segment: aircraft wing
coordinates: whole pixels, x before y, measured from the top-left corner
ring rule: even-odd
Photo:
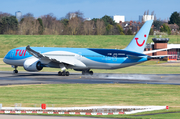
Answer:
[[[58,64],[63,63],[71,65],[74,65],[74,61],[73,63],[72,60],[65,58],[67,59],[61,58],[63,59],[59,59],[55,57],[51,56],[47,56],[40,53],[30,48],[29,44],[26,48],[26,52],[27,50],[30,54],[39,59],[43,62],[41,63],[45,63],[45,65],[47,61],[47,63],[51,61],[53,62],[60,63]]]
[[[144,51],[143,54],[147,54],[156,52],[160,51],[164,51],[172,48],[164,48],[166,49],[161,49],[148,51]]]

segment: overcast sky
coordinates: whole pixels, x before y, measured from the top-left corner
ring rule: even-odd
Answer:
[[[139,20],[139,15],[143,15],[145,11],[149,10],[150,15],[153,10],[157,18],[161,18],[161,20],[167,19],[174,11],[180,12],[180,0],[0,0],[0,12],[6,12],[15,15],[16,10],[17,11],[21,11],[23,15],[27,13],[31,13],[36,17],[37,17],[51,13],[53,13],[58,19],[65,16],[68,12],[80,11],[85,14],[84,15],[85,18],[100,18],[104,16],[105,15],[111,16],[116,15],[124,15],[127,21],[132,20]]]

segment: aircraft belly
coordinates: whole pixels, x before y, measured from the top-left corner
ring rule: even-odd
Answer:
[[[135,62],[133,61],[129,62],[131,61],[125,62],[127,59],[125,58],[120,59],[118,62],[118,59],[116,63],[113,62],[115,61],[110,62],[106,63],[108,62],[104,62],[104,63],[91,60],[86,58],[82,58],[82,60],[81,61],[85,64],[87,68],[92,69],[116,69],[130,66],[141,63],[142,62]]]
[[[111,69],[115,66],[118,66],[119,64],[105,63],[94,61],[86,58],[82,58],[81,61],[85,64],[87,68],[92,69]]]
[[[23,66],[23,64],[26,59],[18,60],[13,60],[5,59],[3,60],[6,64],[18,66]]]
[[[56,60],[65,64],[69,67],[66,68],[71,68],[82,69],[87,68],[85,64],[79,60],[77,59],[75,58],[77,57],[65,56],[54,56],[56,57],[52,57],[50,58],[56,59]],[[58,68],[59,68],[59,63],[50,61],[48,64],[49,67]]]

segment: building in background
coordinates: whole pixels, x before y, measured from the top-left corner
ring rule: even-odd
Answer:
[[[125,16],[115,15],[114,14],[113,19],[115,22],[116,23],[125,22]]]
[[[143,18],[144,17],[140,15],[139,18],[139,22],[142,23]]]
[[[158,56],[162,55],[163,56],[168,55],[167,59],[166,57],[165,60],[170,61],[180,61],[180,44],[168,44],[169,38],[154,38],[152,39],[154,43],[148,44],[146,46],[144,50],[147,51],[162,49],[166,49],[166,48],[169,50],[154,52],[156,53],[150,53],[146,55],[153,56]]]
[[[18,12],[15,12],[16,20],[17,18],[18,22],[20,22],[22,18],[22,13],[20,11],[16,11]]]
[[[168,25],[170,27],[171,31],[171,35],[179,35],[180,34],[179,31],[179,26],[176,24],[165,24]]]
[[[77,16],[77,14],[75,13],[70,13],[70,15],[69,20]]]
[[[92,20],[90,19],[92,18],[86,18],[83,20],[88,21]]]
[[[145,22],[148,20],[154,20],[154,15],[142,15],[144,16],[139,16],[139,22],[142,22],[140,23]]]

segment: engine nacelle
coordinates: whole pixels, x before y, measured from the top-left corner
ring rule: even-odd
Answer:
[[[29,59],[24,62],[23,66],[25,70],[31,72],[35,72],[39,71],[43,69],[43,67],[41,63],[38,59],[34,58],[33,59]]]

